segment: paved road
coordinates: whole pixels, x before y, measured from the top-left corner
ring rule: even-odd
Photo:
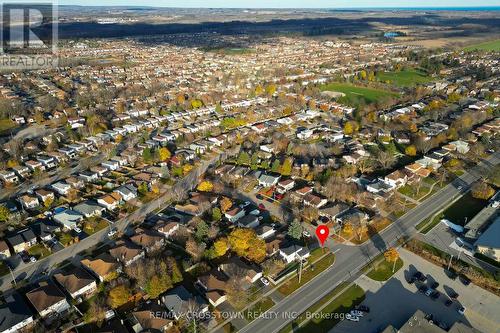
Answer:
[[[338,253],[335,265],[324,271],[307,284],[269,310],[273,314],[272,319],[258,318],[238,332],[263,332],[270,333],[278,331],[292,320],[290,316],[297,315],[304,311],[318,301],[343,281],[348,280],[353,276],[357,275],[361,268],[375,256],[387,248],[396,244],[397,240],[403,236],[412,237],[416,232],[415,225],[442,209],[452,200],[468,191],[471,184],[484,174],[484,168],[489,170],[500,162],[500,154],[496,153],[468,172],[459,177],[393,223],[387,228],[364,245],[357,247],[342,245],[329,245]]]
[[[12,274],[17,281],[28,279],[30,281],[36,280],[40,275],[40,273],[46,271],[50,273],[56,265],[66,260],[70,260],[78,255],[78,253],[91,248],[102,242],[109,242],[107,235],[109,230],[107,228],[93,234],[77,243],[52,254],[34,263],[22,264],[10,274],[3,276],[0,281],[0,290],[5,291],[11,288]],[[156,209],[163,208],[170,203],[170,201],[176,193],[186,192],[192,189],[197,185],[199,176],[203,174],[212,164],[221,159],[222,160],[235,153],[239,150],[239,146],[236,146],[231,149],[219,153],[207,160],[202,160],[198,168],[194,170],[188,175],[156,199],[140,207],[130,215],[117,221],[113,226],[119,231],[124,231],[131,223],[143,221],[145,217]]]

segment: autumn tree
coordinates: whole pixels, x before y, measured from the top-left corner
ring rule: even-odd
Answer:
[[[472,187],[471,192],[473,197],[478,199],[487,200],[492,197],[495,193],[495,191],[489,184],[484,181],[480,181],[475,183]]]
[[[197,191],[206,192],[211,192],[213,189],[213,183],[207,180],[205,180],[200,183],[197,188],[199,190]]]
[[[284,161],[282,166],[281,167],[281,174],[284,176],[289,176],[291,175],[293,164],[292,166],[292,161],[290,158],[286,158]]]
[[[171,154],[169,150],[165,147],[163,147],[158,150],[158,153],[160,161],[164,161],[162,162],[169,160],[171,158]]]
[[[264,260],[266,255],[266,248],[264,240],[258,238],[254,230],[247,228],[236,228],[229,234],[228,239],[230,246],[231,250],[239,256],[245,257],[251,260],[256,262],[260,262]]]
[[[399,254],[397,250],[393,247],[390,248],[384,252],[384,256],[386,260],[387,261],[394,264],[393,265],[392,272],[394,273],[396,263],[399,258]]]
[[[405,148],[405,154],[409,156],[416,156],[417,151],[415,146],[414,145],[410,145]]]
[[[213,251],[214,257],[219,257],[225,255],[226,253],[229,249],[229,245],[228,240],[226,237],[223,237],[216,240],[213,245]]]
[[[115,309],[127,303],[131,297],[131,294],[129,289],[126,285],[122,284],[113,288],[109,291],[108,298],[108,303],[111,307]]]
[[[4,205],[0,205],[0,222],[5,222],[9,220],[11,214],[9,209],[5,206]]]
[[[233,205],[233,203],[229,198],[225,197],[221,200],[220,204],[221,210],[224,213],[228,211]]]

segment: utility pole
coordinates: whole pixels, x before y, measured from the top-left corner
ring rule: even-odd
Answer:
[[[451,264],[451,263],[453,256],[452,254],[450,257],[450,259],[448,265],[447,271],[448,270],[449,272]]]
[[[7,265],[9,269],[12,279],[12,280],[14,283],[15,287],[17,287],[17,283],[12,271],[11,267],[9,266],[11,265]]]
[[[457,261],[460,261],[460,257],[462,252],[463,246],[460,246],[459,255],[458,253]]]
[[[302,269],[303,263],[302,258],[299,257],[300,262],[299,267],[299,285],[301,282]]]

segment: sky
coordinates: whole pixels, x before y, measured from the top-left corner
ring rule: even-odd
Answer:
[[[58,0],[57,2],[61,5],[106,6],[147,6],[170,7],[220,8],[352,8],[397,7],[460,7],[499,6],[499,0],[479,0],[475,1],[465,0],[420,0],[416,1],[402,0],[381,0],[377,1],[359,0],[148,0]]]

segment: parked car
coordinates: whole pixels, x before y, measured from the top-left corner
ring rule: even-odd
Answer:
[[[249,214],[252,215],[256,216],[260,214],[260,211],[257,209],[252,210]]]
[[[29,258],[30,262],[34,263],[38,260],[33,256],[32,256]]]
[[[433,294],[435,290],[434,290],[430,288],[429,288],[425,291],[425,295],[429,297]]]
[[[311,234],[306,230],[303,231],[303,236],[306,237],[311,237]]]
[[[452,280],[455,280],[457,277],[457,275],[455,271],[453,270],[445,270],[446,275]]]
[[[455,300],[458,299],[459,295],[459,294],[453,291],[451,291],[449,297],[450,295],[450,298]]]
[[[437,289],[439,285],[439,283],[435,281],[431,283],[430,288],[435,289]]]
[[[260,203],[258,206],[259,209],[263,211],[267,210],[266,209],[264,205],[265,204]]]
[[[270,284],[268,280],[264,277],[261,277],[260,280],[265,286],[268,286]]]
[[[108,237],[113,237],[117,232],[117,230],[116,229],[112,229],[108,232],[107,236],[108,234]]]
[[[241,208],[244,208],[251,204],[251,203],[250,201],[246,201],[238,206]]]
[[[351,309],[350,314],[354,316],[361,317],[363,316],[363,312],[359,310],[352,310]]]
[[[444,304],[448,307],[452,305],[453,301],[451,299],[447,299]]]
[[[459,278],[459,279],[462,283],[463,285],[468,286],[470,283],[471,282],[469,278],[464,275],[460,275]]]
[[[433,292],[430,297],[432,298],[430,299],[437,300],[439,298],[440,294],[440,292],[438,291],[433,291]]]
[[[462,307],[459,308],[458,311],[459,314],[464,315],[466,310],[466,308],[462,306]]]
[[[79,234],[83,231],[78,227],[74,227],[73,230],[78,234]]]
[[[410,284],[412,284],[418,280],[414,277],[411,277],[406,281]]]
[[[345,319],[352,321],[357,322],[359,321],[359,317],[351,315],[352,314],[347,313],[345,316]]]
[[[418,271],[414,274],[414,276],[417,280],[421,282],[425,282],[427,279],[427,278],[422,272]]]
[[[364,305],[359,305],[355,307],[355,309],[360,311],[368,313],[370,312],[370,308],[368,306]]]

